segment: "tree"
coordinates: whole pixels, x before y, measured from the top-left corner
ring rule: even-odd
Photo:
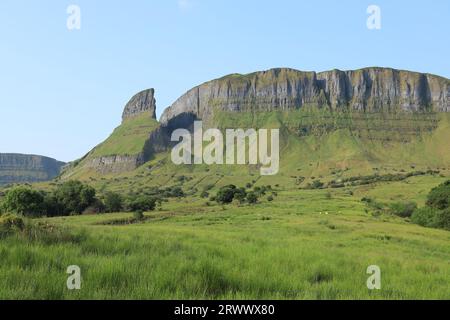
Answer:
[[[257,195],[253,192],[251,192],[247,194],[247,200],[249,204],[253,204],[257,203],[258,199]]]
[[[233,201],[235,193],[237,189],[236,186],[232,185],[227,185],[229,186],[222,187],[218,192],[215,198],[215,199],[218,203],[225,204],[231,203]]]
[[[446,182],[431,190],[427,197],[426,207],[415,210],[411,217],[412,222],[427,227],[440,228],[450,230],[450,180],[446,181]]]
[[[131,211],[137,212],[138,211],[152,211],[155,209],[156,205],[156,199],[151,197],[143,196],[138,196],[140,197],[128,199],[127,206],[128,210]]]
[[[44,214],[44,194],[26,187],[17,187],[7,192],[2,204],[4,212],[9,212],[32,217],[36,217],[40,216]]]
[[[58,204],[62,210],[61,214],[68,214],[75,213],[80,214],[87,208],[95,203],[96,199],[96,193],[95,189],[78,181],[69,181],[62,184],[56,189],[55,193],[55,197]]]
[[[105,194],[104,201],[105,208],[106,212],[119,212],[123,210],[123,201],[122,196],[118,194],[113,192],[109,192]]]
[[[442,210],[446,209],[450,207],[450,180],[447,180],[447,181],[437,187],[432,189],[427,198],[427,206],[440,210]]]
[[[245,188],[238,188],[240,189],[236,189],[234,193],[234,199],[235,199],[240,202],[238,203],[243,203],[245,201],[247,194]]]

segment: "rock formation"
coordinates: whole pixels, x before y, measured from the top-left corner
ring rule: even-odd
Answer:
[[[60,174],[61,170],[65,163],[46,157],[34,155],[12,154],[0,154],[0,185],[14,183],[37,182],[51,180]]]
[[[134,117],[141,114],[145,112],[149,112],[152,118],[156,120],[156,101],[154,95],[155,92],[154,89],[149,89],[140,92],[133,96],[130,100],[126,105],[123,112],[122,119],[123,120]]]
[[[231,75],[205,83],[190,90],[164,111],[160,121],[165,126],[171,119],[183,113],[191,113],[204,120],[211,118],[214,110],[235,111],[257,110],[261,111],[274,110],[289,110],[296,109],[311,105],[328,108],[333,110],[348,109],[372,112],[377,111],[427,111],[450,112],[450,80],[433,75],[385,68],[367,68],[353,71],[345,71],[335,70],[318,73],[314,72],[303,72],[291,69],[276,69],[244,75]]]
[[[434,75],[384,68],[368,68],[351,71],[334,70],[323,72],[304,72],[292,69],[281,68],[244,75],[234,74],[207,82],[190,90],[179,98],[163,112],[159,124],[156,123],[156,112],[155,89],[149,89],[141,92],[132,97],[125,107],[123,113],[123,129],[125,121],[137,119],[144,113],[148,113],[149,122],[154,121],[155,126],[150,129],[141,124],[130,129],[124,134],[137,136],[137,132],[148,130],[148,136],[135,153],[105,154],[98,155],[91,152],[81,162],[82,166],[103,174],[131,171],[151,159],[154,154],[168,150],[171,146],[170,135],[177,128],[191,128],[194,120],[199,118],[214,125],[214,114],[218,111],[229,111],[233,112],[248,111],[254,112],[279,110],[286,111],[309,107],[318,108],[326,108],[331,111],[348,110],[359,112],[393,112],[397,113],[408,112],[450,112],[450,80]],[[109,143],[123,143],[110,136]]]

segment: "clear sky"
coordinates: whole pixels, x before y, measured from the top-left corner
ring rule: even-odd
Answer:
[[[68,161],[81,157],[97,144],[105,139],[120,122],[123,107],[134,93],[150,87],[155,88],[159,116],[165,108],[190,88],[203,82],[231,73],[245,73],[277,67],[288,67],[304,70],[352,69],[370,66],[384,66],[437,74],[450,78],[450,0],[421,1],[391,0],[324,0],[320,1],[282,0],[273,1],[255,0],[73,0],[0,0],[0,152],[12,152],[41,154]],[[381,8],[381,30],[369,30],[366,25],[368,15],[366,11],[371,3]],[[81,29],[69,31],[67,27],[67,7],[73,4],[81,8]]]

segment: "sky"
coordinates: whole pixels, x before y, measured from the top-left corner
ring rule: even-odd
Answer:
[[[391,0],[324,0],[320,1],[280,0],[275,1],[255,0],[71,0],[0,0],[0,154],[9,152],[46,155],[64,161],[71,161],[81,157],[103,140],[120,124],[123,107],[133,94],[148,88],[155,88],[158,116],[180,96],[191,88],[204,82],[232,73],[246,73],[278,67],[288,67],[306,71],[323,71],[335,68],[345,70],[373,66],[382,66],[436,74],[450,78],[450,0],[421,1]],[[380,7],[381,29],[369,29],[367,9],[371,4]],[[69,29],[66,21],[74,16],[66,11],[73,4],[80,9],[80,29]]]

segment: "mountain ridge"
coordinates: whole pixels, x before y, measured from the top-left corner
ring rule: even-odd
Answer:
[[[74,176],[73,173],[80,170],[104,175],[132,171],[153,158],[159,153],[167,151],[171,146],[170,135],[173,130],[179,128],[191,129],[194,120],[203,120],[207,126],[234,127],[250,113],[253,119],[262,119],[272,113],[290,114],[287,116],[275,116],[275,123],[285,128],[285,123],[290,122],[288,131],[319,135],[329,134],[336,130],[347,128],[362,139],[386,141],[394,137],[399,141],[414,141],[438,128],[439,117],[428,119],[426,114],[448,113],[450,109],[450,80],[436,75],[378,67],[368,67],[363,69],[343,71],[337,69],[322,72],[302,71],[289,68],[277,68],[245,74],[232,74],[206,82],[189,90],[164,111],[158,123],[155,114],[156,106],[155,89],[148,89],[140,92],[133,96],[124,108],[122,123],[107,140],[96,147],[74,166],[70,166],[64,176]],[[398,115],[396,120],[375,119],[357,120],[362,116],[367,118],[371,113],[376,114],[392,113]],[[314,109],[311,123],[305,123],[304,113]],[[255,124],[249,120],[240,124],[242,128]],[[234,118],[233,114],[239,114],[233,122],[225,120],[229,118]],[[383,130],[396,134],[387,135]]]
[[[37,155],[14,153],[0,153],[0,185],[15,183],[24,183],[48,181],[51,180],[60,174],[61,170],[65,163],[49,157]]]
[[[249,104],[258,105],[261,111],[279,109],[283,110],[300,108],[305,105],[314,104],[336,110],[348,108],[365,111],[377,110],[404,111],[423,111],[450,112],[450,79],[430,74],[377,67],[370,67],[361,69],[343,71],[336,69],[321,72],[309,71],[301,71],[289,68],[278,68],[255,72],[243,75],[239,74],[232,74],[206,82],[187,91],[162,113],[160,120],[161,124],[166,124],[173,118],[182,113],[193,113],[199,118],[209,118],[212,105],[228,111],[239,111],[247,109]]]

